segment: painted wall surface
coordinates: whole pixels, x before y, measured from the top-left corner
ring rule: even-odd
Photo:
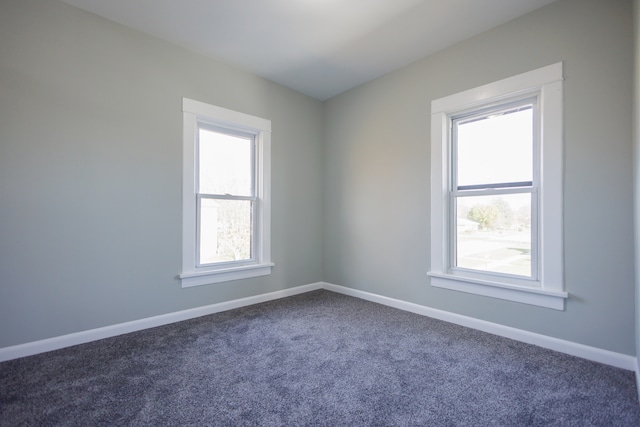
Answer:
[[[332,99],[325,105],[325,227],[324,281],[334,283],[472,317],[625,354],[635,354],[632,141],[632,74],[633,64],[631,0],[561,0]],[[561,61],[565,64],[564,244],[565,288],[570,294],[564,312],[431,287],[426,273],[429,269],[430,109],[431,100]]]
[[[179,48],[56,1],[42,0],[10,0],[0,2],[0,347],[4,347],[320,281],[322,277],[322,103],[232,67]],[[181,267],[182,96],[272,120],[272,258],[276,265],[271,276],[186,289],[182,289],[176,277]]]
[[[634,35],[634,98],[633,121],[633,143],[634,153],[633,158],[634,162],[633,166],[634,176],[634,197],[635,207],[634,211],[635,229],[635,266],[636,302],[636,327],[635,331],[636,355],[640,355],[640,0],[634,0],[633,5]],[[640,398],[640,378],[637,378],[639,386],[638,390]]]

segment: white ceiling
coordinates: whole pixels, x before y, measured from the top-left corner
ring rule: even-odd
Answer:
[[[67,3],[194,51],[241,67],[272,81],[319,99],[324,100],[531,11],[557,0],[61,0]]]

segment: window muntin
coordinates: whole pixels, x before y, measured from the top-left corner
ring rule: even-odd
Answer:
[[[537,172],[536,168],[537,138],[537,98],[530,98],[477,109],[451,117],[451,146],[450,231],[451,237],[449,267],[453,270],[479,271],[487,274],[510,275],[533,280],[537,279]]]

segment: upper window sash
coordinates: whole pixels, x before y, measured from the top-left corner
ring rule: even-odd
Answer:
[[[256,149],[256,133],[237,130],[231,127],[228,128],[209,124],[208,121],[201,118],[196,118],[197,124],[195,163],[196,171],[196,193],[223,196],[231,196],[235,197],[246,196],[256,199],[256,190],[258,183],[257,181],[258,177],[256,172],[257,168]],[[200,166],[201,162],[201,135],[203,130],[219,134],[248,140],[250,149],[249,158],[249,164],[248,173],[251,175],[249,180],[250,186],[248,194],[213,193],[202,191]]]
[[[537,186],[537,179],[538,175],[537,166],[539,130],[538,107],[538,93],[523,98],[499,103],[490,103],[484,107],[480,106],[469,111],[449,115],[450,125],[450,145],[451,155],[450,176],[451,190],[455,193],[466,191],[531,187]],[[531,110],[531,149],[530,153],[531,159],[531,174],[530,179],[521,179],[516,181],[480,182],[463,185],[459,183],[459,171],[461,167],[459,160],[459,130],[460,126],[476,123],[477,124],[495,118],[508,117],[508,115],[517,113]],[[498,163],[504,163],[505,158],[500,158]],[[498,167],[502,165],[492,165]]]

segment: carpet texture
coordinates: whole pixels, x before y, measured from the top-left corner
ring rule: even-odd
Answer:
[[[327,291],[315,291],[309,293],[29,357],[0,363],[0,426],[37,425],[162,425],[269,426],[292,425],[352,426],[361,425],[408,426],[475,426],[492,425],[629,426],[640,425],[640,412],[633,373],[619,369]]]

